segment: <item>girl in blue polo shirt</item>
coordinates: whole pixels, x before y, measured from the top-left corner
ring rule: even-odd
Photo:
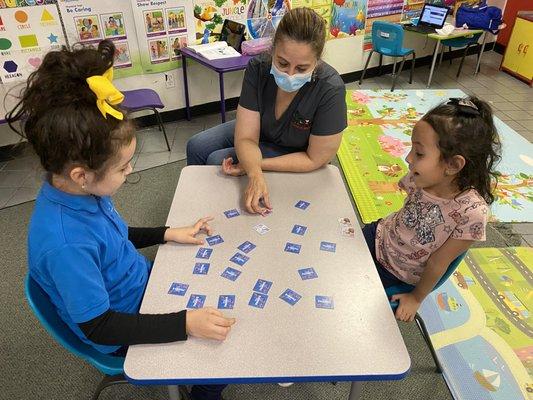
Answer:
[[[152,264],[135,249],[173,240],[179,243],[202,244],[196,236],[201,230],[211,235],[210,217],[200,219],[193,226],[178,228],[129,228],[114,208],[110,197],[118,190],[132,170],[131,163],[136,144],[134,125],[116,107],[124,97],[111,83],[113,59],[115,48],[111,41],[102,41],[97,49],[83,48],[50,52],[45,56],[41,65],[29,78],[22,99],[7,117],[11,127],[16,120],[22,120],[23,133],[40,158],[41,164],[48,174],[38,196],[29,227],[28,248],[29,274],[46,291],[61,317],[82,340],[104,353],[124,354],[125,346],[144,343],[160,343],[186,340],[187,335],[224,341],[235,321],[210,308],[155,315],[140,314],[139,309]],[[196,400],[216,400],[221,398],[221,392],[225,385],[193,386],[192,397]]]

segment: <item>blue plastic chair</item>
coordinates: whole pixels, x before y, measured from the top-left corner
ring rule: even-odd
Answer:
[[[39,321],[52,337],[61,345],[72,353],[88,362],[105,375],[93,395],[92,400],[97,400],[102,390],[109,386],[117,384],[128,383],[124,376],[124,357],[119,357],[101,353],[91,346],[81,341],[63,321],[58,315],[55,307],[51,302],[48,296],[36,282],[28,274],[25,280],[25,291],[28,302]]]
[[[482,34],[482,33],[472,35],[471,37],[464,37],[442,40],[442,48],[440,56],[439,67],[442,62],[444,51],[445,46],[449,47],[448,48],[448,53],[450,54],[452,48],[461,48],[465,47],[456,76],[457,78],[460,75],[464,62],[466,56],[470,47],[477,44],[478,48],[477,56],[479,60],[481,50],[481,46],[478,41]],[[450,66],[452,63],[451,54],[449,58]],[[476,69],[475,73],[479,72]]]
[[[431,342],[430,337],[424,322],[417,312],[415,319],[430,350],[437,368],[437,372],[442,373],[442,368],[440,362],[439,362],[434,348]],[[440,287],[455,271],[467,253],[465,252],[454,259],[448,267],[445,273],[440,279],[434,287],[433,291]],[[415,286],[405,283],[396,285],[385,288],[386,295],[390,299],[393,295],[403,293],[408,293],[414,290]],[[391,307],[395,312],[398,306],[398,301],[390,301]]]
[[[416,55],[414,49],[408,48],[403,48],[403,43],[404,31],[401,25],[383,21],[375,21],[372,26],[372,49],[369,54],[359,82],[360,85],[363,80],[371,58],[374,52],[380,53],[378,74],[381,75],[382,61],[383,55],[394,58],[393,71],[393,80],[391,90],[394,92],[397,76],[401,74],[405,60],[408,55],[412,54],[412,60],[410,78],[409,83],[412,84]],[[396,75],[396,58],[402,57],[402,59],[398,73]]]

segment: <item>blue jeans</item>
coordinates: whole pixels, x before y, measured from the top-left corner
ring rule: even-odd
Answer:
[[[235,164],[238,162],[234,145],[235,120],[233,120],[208,129],[193,136],[187,143],[187,165],[221,165],[223,160],[228,157],[232,157]],[[266,142],[260,142],[259,145],[263,158],[271,158],[291,153],[300,150],[279,146],[275,144]]]
[[[375,242],[376,232],[377,226],[379,221],[375,221],[364,226],[362,230],[368,247],[372,256],[375,265],[381,281],[384,288],[386,288],[400,284],[404,283],[383,267],[377,260],[375,248]]]

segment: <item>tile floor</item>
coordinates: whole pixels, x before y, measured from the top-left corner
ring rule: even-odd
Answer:
[[[455,77],[460,60],[454,60],[452,66],[446,59],[435,73],[431,89],[445,88],[457,88],[467,93],[476,95],[493,105],[495,115],[528,140],[533,143],[533,89],[524,83],[500,71],[501,55],[494,52],[488,52],[483,55],[480,74],[473,76],[476,58],[472,56],[466,58],[460,78]],[[134,171],[139,171],[179,160],[185,159],[185,144],[193,134],[220,123],[219,113],[194,118],[192,121],[182,120],[165,125],[171,148],[170,153],[166,148],[164,137],[157,127],[146,128],[139,131],[137,148],[133,161]],[[37,157],[27,148],[23,148],[16,157],[0,163],[0,209],[28,201],[34,200],[40,185],[42,175]],[[396,89],[425,89],[429,70],[427,65],[415,69],[413,84],[408,83],[409,71],[404,71],[398,79]],[[361,86],[357,82],[347,83],[347,89],[390,89],[392,81],[390,74],[364,80]],[[533,224],[513,224],[513,230],[520,235],[523,244],[533,246]],[[235,110],[227,114],[227,120],[235,118]]]

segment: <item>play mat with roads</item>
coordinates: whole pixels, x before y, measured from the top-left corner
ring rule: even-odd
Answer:
[[[447,282],[428,296],[419,312],[426,325],[438,357],[442,365],[444,377],[455,399],[470,400],[533,400],[533,248],[527,247],[509,248],[477,248],[469,250],[465,259]]]

